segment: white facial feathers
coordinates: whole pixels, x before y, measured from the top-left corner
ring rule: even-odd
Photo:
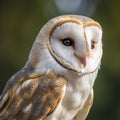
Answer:
[[[68,38],[66,39],[71,39],[74,45],[73,46],[75,50],[76,48],[76,51],[74,52],[81,54],[81,55],[85,53],[83,52],[86,52],[86,46],[84,33],[84,29],[82,25],[76,23],[72,23],[68,22],[56,28],[52,35],[51,39],[59,39],[61,43],[63,41],[61,40]],[[64,44],[63,47],[65,47]]]
[[[96,43],[100,43],[102,46],[101,42],[103,41],[101,41],[102,37],[102,30],[95,26],[90,26],[85,28],[86,38],[90,46],[91,41],[94,41]]]
[[[57,27],[53,32],[53,33],[50,38],[52,48],[57,55],[66,61],[66,62],[75,67],[75,69],[81,72],[82,72],[83,69],[82,68],[87,66],[89,60],[87,59],[91,59],[93,61],[98,59],[98,57],[94,59],[92,54],[100,55],[98,54],[100,53],[96,54],[94,49],[98,49],[99,52],[101,48],[101,41],[102,33],[101,29],[95,26],[88,26],[86,27],[82,24],[75,23],[71,22],[67,22],[63,24],[62,25]],[[64,45],[63,42],[64,39],[67,39],[72,41],[72,45],[68,46]],[[95,68],[92,67],[94,70],[97,66],[95,64],[95,67]],[[93,64],[91,65],[94,66]],[[94,54],[93,52],[94,50]],[[98,61],[97,64],[98,65]],[[87,69],[88,71],[88,68]]]
[[[90,26],[85,28],[86,38],[89,46],[90,56],[88,62],[88,68],[91,69],[95,69],[98,65],[99,63],[100,65],[100,61],[102,56],[102,39],[101,41],[102,37],[102,30],[99,28],[95,26]],[[94,49],[92,49],[92,43],[94,43]]]
[[[38,65],[37,70],[41,71],[51,71],[51,70],[55,72],[57,71],[64,70],[60,68],[68,69],[73,71],[82,73],[85,72],[90,72],[94,71],[100,62],[100,61],[102,54],[102,40],[101,42],[102,33],[101,26],[96,22],[86,17],[80,16],[59,16],[61,17],[54,18],[44,25],[37,37],[37,38],[34,45],[31,54],[30,55],[32,59],[33,57],[31,56],[35,56],[37,55],[35,54],[33,55],[32,53],[38,53],[39,58],[37,57],[37,67]],[[36,46],[39,46],[37,47],[37,51],[40,49],[40,55],[39,53],[33,51],[36,51]],[[59,70],[55,67],[53,66],[58,66]],[[67,45],[64,44],[69,44]]]

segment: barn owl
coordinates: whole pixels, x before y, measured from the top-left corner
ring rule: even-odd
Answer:
[[[93,101],[93,87],[98,71],[100,67],[102,54],[102,29],[98,22],[95,21],[90,18],[84,16],[74,15],[63,15],[52,19],[47,22],[40,31],[33,45],[29,55],[28,60],[23,68],[11,77],[8,81],[2,93],[0,100],[0,120],[85,120],[92,105]]]

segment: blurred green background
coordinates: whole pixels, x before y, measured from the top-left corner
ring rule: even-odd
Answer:
[[[5,84],[11,75],[15,73],[18,70],[23,67],[26,61],[30,50],[36,36],[43,25],[51,18],[59,15],[66,14],[79,14],[89,16],[98,21],[102,25],[103,29],[103,44],[104,52],[102,61],[102,65],[98,76],[94,86],[95,96],[94,100],[94,104],[87,119],[88,120],[120,120],[120,62],[120,23],[120,0],[36,0],[32,1],[28,0],[1,0],[0,3],[0,78],[0,91],[1,93]]]

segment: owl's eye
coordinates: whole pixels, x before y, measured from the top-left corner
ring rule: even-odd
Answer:
[[[62,40],[64,45],[67,46],[72,46],[73,44],[73,42],[70,38],[66,38]]]
[[[94,49],[95,47],[96,42],[95,41],[91,41],[91,49]]]

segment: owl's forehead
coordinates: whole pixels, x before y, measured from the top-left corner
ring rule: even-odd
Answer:
[[[80,26],[84,28],[93,26],[94,27],[98,27],[96,28],[102,29],[99,23],[87,17],[81,16],[75,17],[77,16],[60,16],[60,17],[53,19],[54,23],[57,23],[53,25],[55,26],[52,26],[51,32],[49,33],[54,33],[52,32],[58,28],[67,27],[67,28],[71,28],[73,26],[77,26],[75,25]]]
[[[86,24],[80,21],[81,20],[77,21],[76,20],[74,21],[64,21],[64,22],[60,24],[55,27],[54,28],[52,31],[51,36],[57,38],[61,37],[62,40],[64,37],[77,38],[75,37],[79,38],[79,37],[84,35],[85,29],[85,28],[89,28],[90,26],[90,31],[93,27],[94,29],[95,27],[94,32],[97,30],[98,32],[98,29],[101,31],[99,28],[99,27],[95,22],[94,24],[89,22],[90,23],[86,23]]]
[[[64,24],[66,22],[72,22],[83,25],[84,26],[96,26],[100,28],[101,28],[100,24],[94,20],[88,17],[79,15],[66,15],[62,16],[59,16],[58,19],[60,19],[60,23],[58,24]]]
[[[72,39],[79,38],[79,37],[84,35],[84,29],[82,25],[80,23],[78,26],[78,23],[70,22],[65,22],[65,23],[59,26],[55,29],[54,30],[51,36],[52,36],[52,38],[64,39],[64,38],[68,37]]]

